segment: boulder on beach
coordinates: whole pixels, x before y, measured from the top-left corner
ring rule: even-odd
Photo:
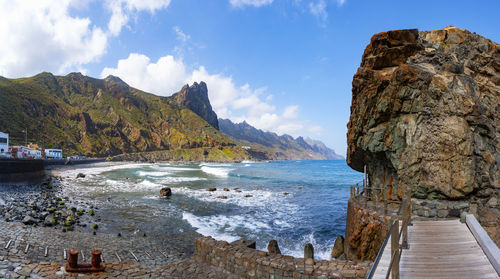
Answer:
[[[212,187],[205,189],[210,192],[213,192],[217,190],[216,188]]]
[[[172,195],[171,188],[167,187],[165,187],[161,189],[160,192],[160,196],[163,197],[168,197]]]
[[[331,257],[334,258],[339,258],[344,252],[344,237],[342,236],[338,236],[335,241],[333,248],[331,252]]]
[[[225,191],[231,191],[227,188],[222,189]]]
[[[31,225],[36,223],[37,221],[37,220],[30,216],[25,216],[22,221],[25,225]]]
[[[82,173],[78,173],[76,177],[77,178],[85,178],[86,175]]]
[[[229,197],[225,196],[217,196],[217,198],[222,199],[226,199]]]

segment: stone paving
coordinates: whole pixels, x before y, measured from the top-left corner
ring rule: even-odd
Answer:
[[[194,253],[194,239],[200,235],[195,232],[188,232],[179,234],[142,236],[121,236],[106,234],[97,234],[78,232],[63,232],[43,227],[29,227],[17,222],[6,222],[0,219],[0,278],[68,278],[74,277],[125,278],[157,278],[158,276],[166,278],[184,278],[184,270],[190,269],[192,278],[222,278],[217,269],[206,265],[202,263],[196,264],[188,259]],[[80,250],[79,263],[89,263],[91,249],[101,249],[103,261],[106,266],[105,272],[93,274],[74,274],[66,273],[62,267],[66,261],[65,256],[69,255],[69,249],[76,249]]]

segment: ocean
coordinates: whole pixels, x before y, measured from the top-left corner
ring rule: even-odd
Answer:
[[[145,233],[152,235],[176,233],[194,230],[203,235],[210,235],[216,239],[230,242],[243,237],[257,242],[257,249],[265,250],[269,240],[276,239],[283,254],[298,257],[303,257],[303,248],[306,243],[313,243],[316,259],[329,259],[335,238],[339,235],[344,235],[347,203],[349,196],[349,186],[362,181],[362,174],[349,168],[344,160],[332,161],[290,161],[246,162],[230,164],[213,163],[191,164],[170,163],[142,164],[131,163],[121,164],[100,163],[89,168],[64,170],[59,174],[64,178],[62,190],[64,195],[84,200],[88,203],[98,207],[97,211],[100,217],[99,231],[111,233],[119,232],[132,234]],[[173,196],[167,198],[159,198],[159,192],[162,187],[171,187]],[[85,173],[85,178],[75,178],[78,172]],[[206,191],[211,187],[218,188],[213,192]]]

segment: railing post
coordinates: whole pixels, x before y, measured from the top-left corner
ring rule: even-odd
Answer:
[[[391,234],[391,262],[393,263],[391,268],[392,278],[393,279],[399,279],[399,248],[399,221],[397,217],[393,219],[393,224]]]
[[[356,195],[358,203],[360,202],[359,197],[359,183],[357,183],[355,187],[356,187]]]
[[[382,193],[384,206],[384,215],[386,216],[388,212],[387,206],[387,202],[386,193],[385,189],[382,189]]]
[[[407,190],[408,207],[407,215],[408,221],[408,225],[410,226],[412,225],[411,216],[412,207],[411,194],[411,188]]]
[[[350,185],[350,199],[353,200],[353,187],[354,186]]]
[[[408,216],[408,209],[409,211],[408,204],[408,198],[403,198],[402,203],[402,211],[403,209],[402,216],[403,223],[402,232],[402,248],[404,249],[408,249],[409,245],[408,244],[408,221],[409,223]]]
[[[364,172],[363,187],[365,195],[365,202],[364,207],[367,208],[367,203],[369,196],[369,191],[367,183],[367,169],[365,164],[364,167]]]

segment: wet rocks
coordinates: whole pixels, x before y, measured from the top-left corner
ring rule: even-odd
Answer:
[[[222,196],[217,196],[218,199],[226,199],[229,197],[225,196],[221,195]]]
[[[337,236],[333,248],[331,252],[331,257],[334,258],[339,258],[344,252],[344,237],[342,236]]]
[[[243,197],[248,198],[249,198],[254,196],[250,194],[247,194]]]
[[[74,229],[74,226],[85,227],[90,219],[97,218],[99,216],[91,217],[95,215],[94,209],[91,209],[92,214],[83,207],[88,205],[78,200],[60,197],[55,194],[59,186],[58,182],[60,179],[53,177],[49,181],[52,186],[57,189],[48,189],[46,181],[40,185],[18,186],[11,191],[5,188],[2,194],[5,204],[0,205],[0,218],[8,222],[19,222],[29,226],[41,226],[59,228],[64,227],[66,231]]]
[[[281,254],[281,252],[278,245],[277,241],[273,239],[274,240],[270,240],[267,247],[268,253],[273,254]]]
[[[31,225],[37,223],[37,220],[30,216],[25,216],[22,221],[25,225]]]
[[[224,191],[231,191],[227,188],[223,188]]]
[[[214,187],[210,187],[210,188],[205,189],[210,192],[213,192],[217,190],[218,189]]]
[[[78,173],[76,177],[77,178],[85,178],[86,175],[82,173]]]
[[[172,193],[171,188],[167,187],[165,187],[161,189],[160,192],[160,196],[163,197],[168,197],[172,195]]]

